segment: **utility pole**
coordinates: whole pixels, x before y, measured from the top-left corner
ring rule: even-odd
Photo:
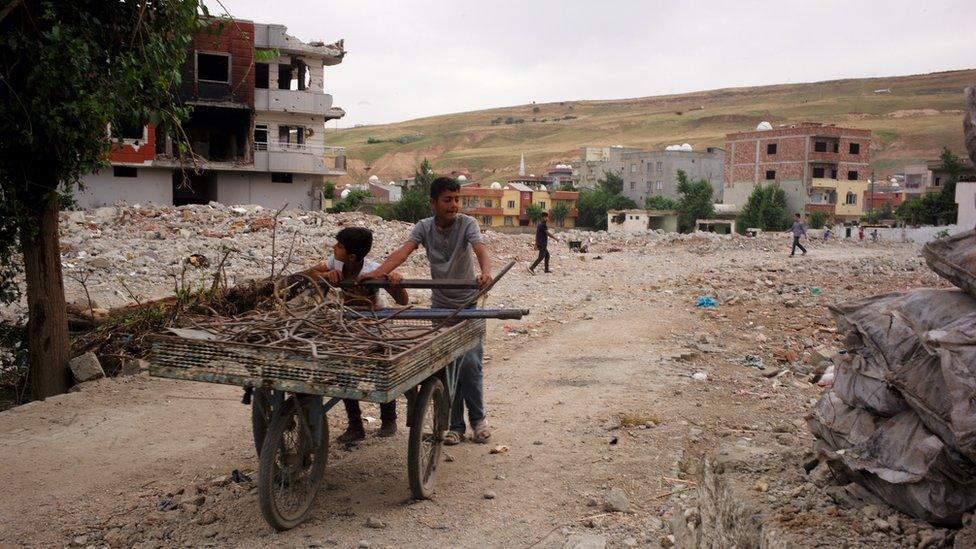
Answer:
[[[869,188],[870,186],[869,195],[870,193],[869,216],[868,221],[873,223],[873,217],[874,195],[874,189],[875,173],[876,172],[872,171],[869,181]]]

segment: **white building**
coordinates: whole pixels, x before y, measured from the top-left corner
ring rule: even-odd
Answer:
[[[328,146],[325,137],[325,122],[344,116],[343,109],[333,106],[333,97],[325,92],[325,67],[341,63],[345,54],[342,41],[329,45],[303,42],[287,34],[285,26],[236,20],[232,24],[214,25],[196,34],[183,69],[179,100],[194,110],[182,126],[194,156],[181,153],[172,136],[145,123],[122,129],[123,144],[110,154],[111,167],[84,177],[85,190],[76,197],[82,207],[97,207],[123,200],[131,203],[182,204],[215,201],[227,204],[250,203],[276,208],[288,203],[289,207],[321,208],[319,188],[327,176],[345,175],[345,150]]]

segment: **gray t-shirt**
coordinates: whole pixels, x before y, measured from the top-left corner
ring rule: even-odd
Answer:
[[[409,240],[425,248],[430,267],[432,279],[466,279],[471,280],[475,278],[472,248],[472,244],[482,243],[483,239],[476,220],[464,214],[459,214],[450,229],[442,230],[436,227],[433,217],[423,219],[416,224],[409,236]],[[432,308],[456,308],[461,306],[477,294],[477,290],[446,290],[432,289]]]
[[[803,223],[800,221],[795,221],[791,229],[793,236],[797,237],[805,235],[805,229]]]

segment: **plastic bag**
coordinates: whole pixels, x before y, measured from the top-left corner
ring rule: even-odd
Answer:
[[[922,253],[929,267],[938,274],[972,296],[976,298],[976,231],[966,231],[949,237],[932,241],[923,247]]]

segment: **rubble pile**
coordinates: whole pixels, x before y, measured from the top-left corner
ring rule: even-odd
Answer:
[[[944,289],[923,288],[867,298],[831,307],[838,323],[838,330],[846,335],[846,349],[834,356],[835,378],[832,390],[823,395],[807,421],[815,437],[817,452],[839,479],[854,481],[903,512],[936,524],[958,525],[976,505],[976,285],[976,233],[970,232],[928,245],[923,253],[932,269],[960,288]]]

